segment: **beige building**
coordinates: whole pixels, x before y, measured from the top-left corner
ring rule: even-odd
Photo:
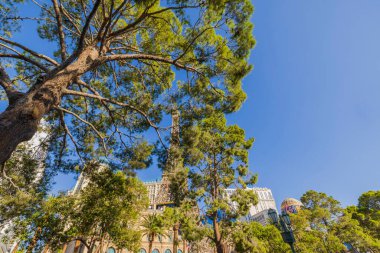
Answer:
[[[247,188],[247,190],[249,190],[253,191],[257,194],[258,200],[258,201],[257,205],[252,205],[247,216],[243,217],[243,220],[251,221],[255,221],[260,223],[263,225],[267,225],[268,223],[269,216],[268,215],[268,211],[269,209],[273,209],[277,211],[276,204],[272,193],[270,189],[266,188],[254,187],[252,188]],[[235,189],[226,189],[225,191],[227,196],[226,197],[228,198],[237,190]],[[231,203],[232,205],[236,205],[236,203]]]

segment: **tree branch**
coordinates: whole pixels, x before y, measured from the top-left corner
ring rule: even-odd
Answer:
[[[113,55],[109,55],[101,57],[100,60],[102,62],[112,61],[119,60],[150,60],[154,61],[167,63],[175,66],[179,68],[187,70],[191,72],[194,72],[199,73],[199,72],[196,68],[189,66],[187,66],[169,58],[164,58],[164,57],[146,54],[117,54]]]
[[[22,49],[27,52],[36,57],[47,61],[53,64],[54,65],[58,66],[60,64],[54,60],[47,56],[36,52],[32,50],[27,47],[20,44],[16,42],[12,41],[0,36],[0,40],[7,43]]]
[[[20,97],[24,94],[14,89],[11,83],[11,81],[8,75],[5,71],[3,67],[0,64],[0,85],[5,91],[8,98],[9,104],[12,104],[20,98]]]
[[[11,81],[8,75],[5,71],[3,67],[0,64],[0,84],[4,89],[7,92],[13,92],[13,88],[11,82]]]
[[[199,8],[202,4],[201,5],[191,6],[182,6],[170,7],[164,8],[160,10],[148,13],[148,11],[151,7],[152,5],[145,9],[144,11],[133,23],[129,24],[125,27],[114,32],[109,35],[109,37],[113,37],[118,36],[125,33],[129,30],[134,27],[140,23],[146,18],[152,15],[158,14],[171,10],[179,10],[189,8]]]
[[[68,12],[64,7],[63,5],[62,7],[62,3],[59,7],[61,11],[61,12],[67,19],[72,25],[75,29],[76,30],[78,35],[82,32],[81,31],[78,26],[72,18]]]
[[[9,58],[20,59],[30,63],[35,66],[39,68],[45,72],[47,73],[50,70],[44,66],[36,61],[32,60],[32,59],[20,54],[1,54],[0,52],[0,58]]]
[[[63,29],[62,18],[59,6],[57,0],[52,0],[56,16],[58,32],[60,45],[61,51],[61,58],[63,62],[66,58],[66,48],[65,37]]]
[[[188,45],[184,51],[183,50],[182,54],[175,59],[174,62],[176,62],[184,56],[185,56],[188,51],[198,38],[203,35],[206,31],[211,29],[212,28],[207,28],[205,29],[193,38],[193,39]]]
[[[72,115],[82,122],[91,127],[93,130],[98,136],[101,140],[102,142],[103,148],[106,154],[107,154],[107,149],[104,141],[105,137],[102,136],[102,135],[96,128],[93,124],[81,118],[80,116],[73,112],[61,107],[58,106],[53,108],[56,109]]]
[[[83,159],[80,154],[78,145],[77,144],[75,140],[70,131],[65,123],[64,119],[64,115],[63,111],[59,111],[59,113],[61,125],[64,129],[64,130],[69,136],[75,147],[76,151],[76,153],[77,153],[79,157],[83,164],[83,161],[84,163]]]
[[[112,38],[116,37],[125,33],[132,28],[136,26],[140,23],[147,17],[147,13],[152,6],[154,5],[155,1],[152,1],[152,4],[147,7],[143,12],[133,23],[129,24],[125,27],[114,32],[109,35],[108,38]]]
[[[165,145],[160,132],[160,128],[151,121],[146,113],[136,107],[129,104],[119,102],[106,98],[103,97],[99,95],[86,93],[65,89],[62,93],[68,95],[73,95],[92,98],[97,99],[101,101],[106,102],[117,105],[122,107],[126,107],[137,112],[145,118],[148,123],[156,132],[160,141],[165,149],[167,149],[166,145]]]
[[[120,131],[116,123],[113,113],[106,102],[104,100],[100,100],[100,101],[107,111],[115,128],[115,132],[117,132],[119,136],[119,138],[123,146],[127,148],[127,146],[124,142],[122,138],[122,135],[126,135]],[[79,85],[84,87],[86,88],[96,95],[100,97],[102,96],[96,91],[96,90],[86,83],[80,79],[77,79],[75,82]],[[109,136],[109,140],[107,141],[109,141],[114,133]],[[128,137],[130,137],[129,135]]]
[[[84,40],[87,33],[87,31],[90,26],[91,21],[95,14],[100,4],[101,0],[96,0],[96,1],[93,8],[90,13],[86,20],[84,27],[83,27],[77,47],[77,51],[79,51],[79,52],[83,49],[84,45]]]
[[[85,24],[83,28],[75,50],[69,58],[65,60],[62,64],[55,69],[53,70],[51,74],[54,74],[65,68],[74,61],[83,50],[85,42],[85,38],[88,30],[90,26],[91,21],[95,14],[100,4],[101,0],[96,0],[92,10],[86,20]]]
[[[20,190],[20,189],[13,181],[11,177],[7,176],[5,168],[5,164],[4,162],[1,166],[2,173],[2,177],[9,182],[12,186],[18,190]]]

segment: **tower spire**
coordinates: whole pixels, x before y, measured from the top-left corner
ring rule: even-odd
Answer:
[[[163,180],[167,181],[170,174],[173,173],[178,165],[179,155],[180,137],[179,133],[180,129],[179,124],[180,113],[179,113],[178,109],[174,108],[171,113],[172,119],[172,124],[170,142],[170,146],[168,151],[168,155],[165,168],[162,176]]]

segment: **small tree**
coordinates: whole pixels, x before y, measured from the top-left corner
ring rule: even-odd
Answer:
[[[368,233],[372,236],[380,240],[380,191],[369,191],[362,194],[359,198],[358,205],[355,207],[350,207],[350,211],[354,219],[358,220],[360,224],[365,230]]]
[[[25,149],[25,147],[20,147],[14,154],[1,168],[0,185],[0,227],[14,218],[24,214],[31,210],[34,206],[46,196],[47,189],[48,177],[45,177],[43,181],[43,172],[39,170],[39,164],[37,160],[31,156]]]
[[[236,252],[243,253],[285,253],[289,252],[289,246],[284,243],[279,230],[275,226],[271,225],[264,226],[259,223],[255,222],[240,222],[235,224],[234,229],[232,236],[233,243],[235,247]]]
[[[326,195],[325,193],[313,191],[308,191],[301,197],[304,207],[300,212],[291,216],[292,222],[294,228],[296,240],[295,248],[302,252],[323,252],[327,253],[340,251],[344,249],[344,244],[350,245],[356,249],[366,252],[375,252],[379,251],[380,242],[371,236],[364,228],[359,226],[359,222],[352,218],[354,214],[355,208],[350,207],[345,210],[340,206],[340,203],[331,196]]]
[[[343,242],[340,241],[338,237],[333,234],[326,228],[324,223],[316,223],[315,215],[311,210],[305,209],[304,210],[300,210],[297,214],[291,215],[292,226],[294,231],[294,234],[296,241],[295,245],[294,245],[297,252],[313,253],[318,252],[322,253],[341,252],[344,248]],[[322,217],[326,217],[324,213]]]
[[[50,180],[52,175],[47,171],[43,169],[44,162],[40,160],[40,154],[44,154],[44,145],[38,148],[28,143],[19,146],[8,161],[0,167],[0,229],[7,232],[1,235],[1,241],[9,240],[14,242],[16,238],[15,235],[17,228],[17,222],[21,219],[26,219],[38,211],[43,204],[48,191]],[[41,139],[35,139],[35,141],[40,143]]]
[[[365,230],[356,219],[352,218],[353,214],[346,210],[344,210],[343,215],[339,217],[339,221],[331,227],[330,231],[340,239],[340,241],[362,252],[380,252],[380,240],[377,239]]]
[[[110,241],[120,248],[127,248],[130,250],[137,250],[139,245],[141,235],[138,229],[138,220],[140,216],[140,212],[146,208],[148,203],[146,193],[146,189],[142,183],[133,177],[128,177],[121,171],[115,173],[106,168],[96,169],[96,166],[87,166],[94,170],[86,175],[89,181],[88,185],[77,195],[63,195],[48,198],[42,205],[29,216],[19,220],[18,225],[18,235],[24,242],[24,246],[28,245],[28,251],[31,251],[34,246],[41,247],[47,245],[54,250],[73,240],[80,240],[90,253],[94,250],[97,244],[102,251],[105,242]]]
[[[152,252],[152,248],[155,237],[160,236],[167,236],[166,229],[167,231],[167,229],[161,216],[155,213],[151,213],[153,214],[148,214],[146,217],[145,215],[141,224],[142,230],[142,234],[146,236],[147,236],[149,244],[149,248],[148,252]]]
[[[184,139],[186,149],[184,157],[187,164],[191,166],[189,174],[191,195],[200,203],[200,206],[204,208],[204,214],[210,218],[212,231],[210,237],[215,244],[218,253],[222,253],[226,252],[226,242],[234,220],[247,213],[251,205],[257,204],[257,197],[254,192],[246,189],[247,185],[251,185],[255,183],[257,178],[255,175],[251,175],[248,168],[248,151],[252,145],[253,139],[245,139],[244,130],[235,125],[227,126],[226,121],[223,114],[214,114],[212,115],[184,133]],[[226,195],[226,190],[230,187],[236,187],[237,189],[229,199]]]

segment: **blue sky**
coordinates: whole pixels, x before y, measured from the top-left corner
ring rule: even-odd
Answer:
[[[255,26],[254,34],[257,40],[257,46],[252,52],[250,61],[254,66],[254,70],[245,80],[245,89],[249,97],[240,111],[227,117],[230,124],[236,123],[246,129],[247,136],[256,138],[256,142],[250,153],[250,169],[259,174],[258,186],[271,188],[278,204],[286,197],[300,197],[305,191],[312,189],[332,195],[344,205],[356,204],[357,199],[362,192],[380,189],[380,25],[380,1],[370,0],[357,1],[353,0],[294,0],[290,1],[270,0],[254,0],[255,12],[253,19]],[[36,44],[32,37],[35,30],[24,27],[16,39],[43,52],[44,44]],[[59,176],[54,190],[71,188],[74,183],[70,176]],[[138,173],[143,180],[152,180],[159,177],[159,170],[152,168]]]
[[[251,169],[259,173],[259,185],[271,188],[278,202],[287,197],[298,197],[307,190],[312,189],[325,192],[332,195],[346,205],[355,204],[359,195],[365,191],[380,188],[380,51],[380,30],[379,1],[318,0],[312,1],[256,1],[255,12],[253,20],[255,27],[254,34],[257,39],[257,45],[252,54],[251,61],[256,67],[246,81],[247,101],[239,112],[229,117],[231,122],[238,123],[246,129],[248,136],[256,137],[256,144],[251,153]]]

